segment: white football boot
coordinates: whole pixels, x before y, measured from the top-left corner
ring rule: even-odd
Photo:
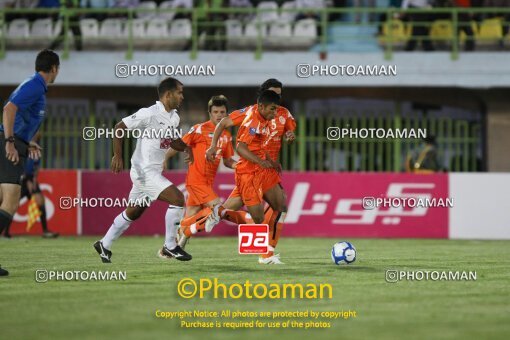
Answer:
[[[220,216],[219,215],[219,210],[220,204],[218,204],[212,208],[212,213],[208,216],[206,221],[205,224],[205,231],[209,233],[221,220]]]
[[[280,259],[280,254],[276,254],[272,256],[267,258],[258,257],[260,258],[258,260],[259,264],[273,264],[280,265],[284,264]]]

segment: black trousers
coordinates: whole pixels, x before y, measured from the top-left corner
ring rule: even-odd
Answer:
[[[466,34],[465,50],[468,51],[473,51],[475,48],[475,39],[473,30],[471,26],[471,17],[466,13],[459,13],[458,16],[459,28],[459,32],[462,31]]]
[[[69,18],[69,27],[73,33],[75,42],[75,46],[76,50],[81,51],[82,49],[82,36],[80,27],[79,16],[73,16]],[[49,49],[53,50],[57,48],[64,41],[65,35],[65,28],[63,23],[62,27],[60,32],[56,39],[50,45]]]
[[[425,12],[421,13],[415,13],[409,14],[409,19],[413,24],[412,31],[412,35],[406,46],[405,51],[413,51],[416,47],[417,43],[420,41],[425,51],[433,51],[434,49],[431,42],[429,38],[430,24],[433,19],[429,13]]]

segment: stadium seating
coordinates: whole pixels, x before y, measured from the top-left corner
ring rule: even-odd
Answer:
[[[9,25],[7,33],[7,48],[23,48],[29,46],[29,42],[27,40],[30,36],[30,27],[28,19],[14,19]]]
[[[295,22],[294,27],[292,23],[279,21],[267,24],[261,22],[260,33],[263,40],[263,48],[270,50],[285,50],[308,49],[317,42],[317,25],[315,20],[311,19],[305,19]],[[244,26],[244,34],[241,20],[230,19],[225,22],[226,28],[227,50],[252,49],[256,47],[259,34],[256,20],[249,22]]]
[[[63,21],[59,19],[56,22],[53,26],[53,37],[55,37],[60,34],[62,29]],[[68,33],[68,39],[69,41],[73,41],[73,34],[71,30],[69,30]]]
[[[292,28],[290,23],[286,22],[272,22],[269,27],[269,34],[267,38],[264,43],[264,47],[275,50],[285,50],[289,48],[289,43],[292,36]]]
[[[385,46],[390,43],[395,48],[402,48],[408,39],[410,34],[409,35],[410,30],[407,30],[402,20],[395,19],[391,21],[386,21],[383,25],[382,34],[379,38],[379,43],[381,46]]]
[[[317,22],[313,19],[304,19],[296,22],[294,28],[290,46],[289,47],[293,49],[308,49],[317,42],[318,33],[317,30]]]
[[[479,32],[478,26],[476,21],[471,21],[470,24],[472,29],[474,33],[474,37],[476,40],[476,36],[480,33]],[[460,39],[461,44],[465,43],[465,41],[467,37],[464,31],[460,31],[459,39]]]
[[[167,20],[161,19],[152,19],[147,24],[147,28],[145,37],[143,38],[148,45],[153,49],[159,49],[163,48],[168,44],[167,39],[168,41],[168,31],[169,29]]]
[[[296,13],[284,11],[288,9],[297,9],[297,0],[282,2],[279,10],[277,1],[262,1],[256,6],[260,13],[256,15],[241,17],[225,21],[227,50],[252,49],[256,47],[258,35],[257,28],[258,21],[262,24],[261,31],[264,49],[282,50],[287,48],[292,50],[312,48],[317,41],[317,27],[313,19],[295,21]],[[134,47],[138,49],[180,49],[187,45],[192,36],[190,21],[180,21],[175,19],[177,13],[165,10],[176,8],[190,8],[192,0],[168,0],[160,3],[159,8],[154,1],[142,1],[136,9],[146,9],[156,11],[155,13],[138,12],[132,23],[133,27]],[[8,49],[39,49],[48,45],[61,30],[62,22],[46,18],[36,20],[31,24],[27,19],[18,19],[6,24],[5,34]],[[127,19],[108,18],[102,22],[88,18],[79,20],[83,38],[83,46],[85,50],[117,48],[124,49],[128,47],[129,28]],[[477,49],[500,49],[501,42],[506,39],[510,45],[510,36],[503,37],[502,18],[484,19],[479,28],[475,21],[470,22],[475,34]],[[360,45],[365,36],[373,36],[371,32],[361,34],[358,27],[352,27],[348,25],[329,25],[327,48],[331,51],[352,51],[354,47],[342,48],[335,39],[343,42]],[[411,33],[412,23],[405,23],[398,19],[382,22],[382,33],[378,38],[379,45],[386,46],[390,41],[394,49],[402,48],[408,40]],[[430,34],[436,49],[450,49],[454,30],[453,22],[449,20],[436,20],[431,25]],[[459,29],[459,44],[465,44],[466,34]],[[202,31],[199,42],[199,48],[204,46],[205,35]],[[371,42],[377,49],[377,42],[373,37]],[[355,36],[360,39],[343,38]],[[68,34],[72,40],[72,31]]]
[[[182,50],[188,43],[191,38],[192,32],[191,21],[188,19],[177,19],[172,22],[169,33],[170,37],[170,49]]]
[[[431,24],[430,34],[429,34],[436,49],[440,49],[451,48],[451,43],[454,36],[454,30],[453,23],[449,20],[436,20]]]
[[[132,23],[132,33],[133,37],[138,38],[142,38],[146,36],[146,21],[143,19],[134,19]],[[124,31],[123,35],[126,37],[130,36],[129,35],[129,26],[127,22],[126,23],[124,27]]]
[[[225,20],[226,32],[226,46],[228,50],[234,50],[239,49],[243,47],[243,28],[242,24],[240,20],[233,19]]]
[[[157,17],[161,19],[167,19],[165,20],[171,21],[175,16],[175,12],[164,11],[160,11]],[[173,5],[174,1],[164,1],[159,5],[159,9],[162,10],[167,10],[173,8]]]
[[[99,39],[100,37],[99,45],[103,48],[112,48],[127,47],[127,40],[123,29],[124,19],[105,19],[101,24],[99,31]]]
[[[487,19],[483,20],[480,26],[478,34],[476,37],[477,49],[491,48],[497,46],[500,42],[503,37],[503,30],[501,20],[502,19],[497,18],[493,19]]]
[[[294,1],[287,1],[282,4],[281,9],[280,17],[280,21],[287,22],[294,22],[297,14],[297,12],[289,11],[283,11],[286,9],[295,9],[296,7],[296,2]]]
[[[84,49],[92,49],[98,47],[99,43],[99,24],[97,20],[90,18],[85,19],[80,19],[80,29],[81,29],[83,45]]]
[[[270,1],[262,1],[264,2],[260,2],[257,6],[257,9],[262,11],[257,16],[255,20],[259,20],[264,23],[268,23],[276,21],[279,19],[278,10],[278,5],[276,2]]]
[[[246,23],[244,34],[243,46],[249,48],[255,48],[257,44],[257,40],[259,35],[257,21],[253,21],[247,24]],[[263,40],[267,37],[267,25],[261,22],[260,27],[260,34]]]
[[[150,48],[150,42],[143,39],[146,37],[146,20],[138,18],[132,21],[132,26],[133,44],[134,48],[143,49]],[[123,34],[126,40],[126,44],[128,43],[127,40],[129,36],[129,25],[127,21],[125,22]]]
[[[31,43],[31,47],[36,48],[44,48],[48,46],[51,42],[56,34],[54,34],[53,27],[53,22],[51,18],[46,18],[44,19],[38,19],[33,22],[30,32]],[[55,33],[60,33],[59,31]]]
[[[137,11],[137,17],[142,19],[149,20],[155,17],[154,12],[147,11],[149,10],[153,10],[152,11],[156,10],[157,6],[156,2],[150,1],[143,1],[145,2],[141,2],[137,7],[138,8],[136,9],[141,11]]]

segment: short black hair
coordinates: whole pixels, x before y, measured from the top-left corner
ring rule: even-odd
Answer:
[[[53,51],[48,49],[44,49],[38,53],[35,63],[35,71],[38,72],[42,71],[43,72],[49,72],[52,70],[53,66],[55,66],[59,67],[60,63],[60,60],[58,54]]]
[[[271,90],[264,90],[264,91],[260,93],[257,100],[258,104],[268,105],[270,104],[274,104],[279,105],[280,103],[280,95],[279,95],[275,92]]]
[[[283,90],[283,85],[281,82],[274,78],[269,78],[271,79],[267,79],[264,83],[263,82],[260,86],[258,90],[258,95],[259,95],[264,91],[269,89],[270,88],[279,88]]]
[[[166,78],[167,79],[162,80],[158,86],[157,90],[159,98],[160,98],[168,91],[172,91],[176,89],[177,89],[178,85],[183,85],[180,81],[174,78],[170,77]]]
[[[223,95],[220,95],[211,97],[208,103],[208,111],[210,114],[212,106],[220,107],[221,106],[225,106],[225,107],[228,112],[228,99]]]

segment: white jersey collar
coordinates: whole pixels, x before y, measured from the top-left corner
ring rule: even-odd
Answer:
[[[159,112],[161,113],[165,113],[170,114],[171,117],[175,112],[175,110],[171,110],[170,112],[167,112],[162,102],[158,101],[156,101],[156,105]]]

